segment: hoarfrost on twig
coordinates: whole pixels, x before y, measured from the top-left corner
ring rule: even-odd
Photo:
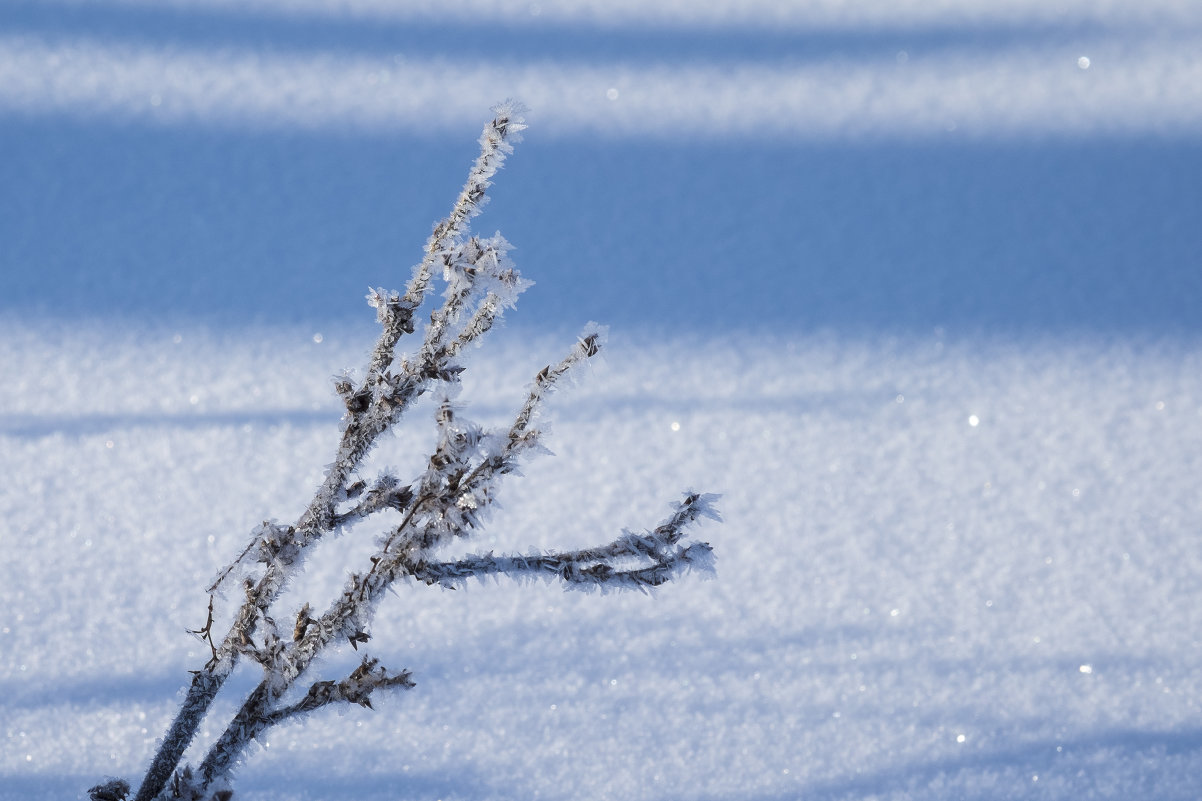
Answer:
[[[508,256],[512,246],[499,234],[484,239],[470,233],[467,223],[480,213],[493,178],[525,127],[518,104],[506,103],[496,107],[480,138],[481,151],[449,215],[436,225],[404,292],[374,287],[366,294],[382,330],[360,379],[348,371],[336,378],[334,388],[344,406],[340,441],[319,488],[294,524],[266,520],[251,531],[248,543],[211,583],[206,623],[191,633],[208,643],[211,657],[194,675],[184,701],[138,789],[136,801],[186,798],[219,801],[229,798],[232,773],[250,742],[273,726],[339,702],[371,708],[373,693],[415,687],[410,670],[387,670],[369,653],[344,679],[303,682],[318,657],[329,648],[349,645],[356,651],[369,646],[371,624],[382,595],[402,579],[451,589],[488,576],[561,580],[568,589],[632,589],[647,591],[690,571],[712,573],[712,551],[707,543],[682,541],[687,527],[704,517],[719,519],[713,504],[717,496],[689,491],[665,521],[649,531],[623,534],[608,544],[576,551],[513,555],[473,554],[451,562],[437,558],[439,549],[453,540],[470,536],[485,524],[503,477],[517,471],[520,460],[543,449],[536,423],[545,400],[581,365],[595,358],[605,348],[606,328],[590,323],[562,360],[538,370],[509,427],[489,431],[468,419],[456,396],[463,367],[456,360],[466,346],[478,343],[531,283],[522,278]],[[298,610],[274,610],[285,587],[301,572],[314,546],[333,532],[348,530],[388,509],[401,518],[376,541],[376,551],[320,613],[309,600]],[[387,470],[370,483],[358,474],[381,434],[391,429],[418,398],[438,390],[433,416],[438,439],[422,473],[406,484]],[[215,696],[244,656],[257,664],[263,676],[195,770],[179,763]],[[403,337],[416,334],[419,311],[431,300],[436,280],[444,284],[440,302],[432,302],[418,347],[398,359],[397,347]],[[241,598],[227,634],[215,639],[213,596]],[[114,778],[89,790],[92,801],[124,801],[130,785]]]

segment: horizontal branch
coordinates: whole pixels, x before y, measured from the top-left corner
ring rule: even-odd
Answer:
[[[525,575],[536,575],[564,580],[571,588],[633,589],[646,590],[661,585],[690,570],[711,572],[713,563],[712,548],[708,543],[694,543],[686,547],[673,548],[662,560],[636,567],[622,568],[591,558],[599,549],[562,553],[542,553],[522,555],[470,555],[454,562],[418,563],[409,566],[413,576],[422,581],[452,589],[464,586],[468,578],[482,578],[489,575],[504,575],[516,578]],[[620,555],[631,555],[628,550]]]
[[[468,578],[502,575],[516,578],[530,575],[561,579],[573,588],[632,589],[646,590],[660,585],[687,571],[712,572],[713,560],[712,548],[708,543],[697,542],[686,545],[680,543],[686,527],[701,517],[720,519],[710,503],[718,496],[689,493],[670,518],[652,531],[641,534],[628,532],[607,545],[561,553],[553,552],[517,555],[471,554],[459,560],[443,562],[416,561],[406,564],[408,574],[422,581],[452,589],[463,586]]]

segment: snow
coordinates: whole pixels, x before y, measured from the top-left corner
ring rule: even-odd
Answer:
[[[653,593],[568,593],[555,583],[471,582],[457,591],[405,585],[380,605],[368,650],[391,670],[412,670],[417,687],[368,709],[326,710],[270,733],[236,776],[237,797],[272,799],[722,799],[1194,798],[1202,764],[1202,561],[1196,545],[1202,386],[1198,12],[1183,4],[1063,3],[1060,18],[1033,4],[905,3],[751,5],[783,11],[768,29],[740,4],[552,3],[469,7],[481,23],[424,5],[178,2],[167,11],[117,0],[93,4],[12,2],[0,10],[0,367],[0,801],[75,798],[108,775],[137,781],[208,646],[184,632],[204,624],[208,585],[263,520],[296,518],[336,450],[341,409],[334,378],[364,364],[375,335],[365,287],[403,285],[430,231],[463,183],[488,106],[510,95],[531,104],[531,129],[495,182],[479,231],[502,230],[530,287],[481,349],[471,351],[456,407],[483,425],[505,425],[537,370],[561,358],[590,317],[613,325],[605,360],[548,399],[549,449],[500,482],[500,506],[462,553],[578,549],[655,525],[685,489],[718,493],[721,516],[693,532],[714,546],[716,577],[688,574]],[[323,605],[372,551],[375,528],[327,542],[284,603]],[[416,478],[437,432],[429,399],[373,454],[371,468]],[[219,698],[202,744],[211,742],[257,676],[244,664]],[[461,29],[496,36],[494,53],[465,59],[450,49]],[[349,649],[321,665],[324,678],[340,678],[362,655]],[[379,88],[380,65],[413,80]]]
[[[507,484],[483,544],[499,550],[582,546],[663,518],[668,500],[689,484],[721,492],[724,523],[701,528],[719,556],[715,582],[687,577],[654,596],[579,596],[545,584],[472,586],[460,593],[415,586],[386,601],[373,628],[373,652],[391,667],[414,669],[418,687],[375,713],[318,714],[275,733],[240,773],[239,786],[254,797],[673,797],[677,794],[842,797],[1027,797],[1035,780],[1054,797],[1100,797],[1155,786],[1157,798],[1189,798],[1198,766],[1199,612],[1192,601],[1202,569],[1191,542],[1199,507],[1191,469],[1202,440],[1198,349],[1174,343],[985,343],[928,338],[905,341],[861,341],[827,337],[703,341],[682,355],[678,343],[619,341],[604,368],[553,402],[554,450]],[[204,646],[183,633],[203,623],[206,582],[238,551],[253,522],[298,510],[336,439],[338,408],[322,378],[360,353],[349,337],[259,332],[254,345],[161,336],[104,345],[75,368],[82,385],[107,385],[105,409],[5,415],[4,578],[4,798],[70,797],[102,774],[135,775],[165,726],[188,668],[205,659]],[[516,376],[547,353],[526,345],[473,359],[468,408],[501,417],[514,405]],[[297,597],[329,597],[371,538],[360,532],[337,543],[330,563],[316,560]],[[178,396],[168,411],[145,411],[143,396],[166,395],[219,355],[221,367],[199,409]],[[417,414],[418,430],[382,447],[379,462],[403,465],[429,430],[428,414]],[[42,354],[11,348],[3,360],[19,375],[37,375]],[[293,387],[295,392],[250,406],[245,388]],[[284,360],[258,350],[277,343]]]

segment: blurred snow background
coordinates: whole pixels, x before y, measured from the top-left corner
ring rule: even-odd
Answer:
[[[402,286],[429,230],[460,188],[489,104],[511,95],[531,105],[531,130],[501,176],[479,229],[504,232],[525,275],[538,282],[469,369],[469,412],[500,423],[529,378],[591,318],[614,327],[607,364],[551,405],[556,453],[511,483],[490,531],[495,548],[570,547],[657,522],[685,486],[724,493],[725,524],[699,530],[718,550],[718,581],[687,580],[652,597],[574,595],[549,586],[406,591],[380,612],[372,647],[388,666],[413,668],[420,686],[374,714],[322,715],[274,733],[240,773],[239,788],[252,798],[857,798],[1193,798],[1202,760],[1198,457],[1202,443],[1202,232],[1202,9],[1188,2],[935,2],[557,3],[221,2],[5,2],[0,11],[0,520],[0,799],[74,798],[105,774],[138,778],[204,648],[182,632],[204,622],[204,584],[264,517],[294,518],[330,459],[339,415],[329,376],[360,362],[373,337],[367,285]],[[430,437],[424,410],[376,456],[382,464],[412,465]],[[331,592],[363,546],[348,536],[298,592]]]

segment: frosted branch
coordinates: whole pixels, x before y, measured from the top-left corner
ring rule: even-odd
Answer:
[[[338,682],[330,681],[320,681],[312,684],[301,701],[274,711],[268,716],[272,725],[334,703],[347,703],[372,708],[371,697],[376,690],[397,688],[410,690],[416,686],[410,671],[406,670],[393,674],[377,664],[378,660],[365,656],[362,663],[346,678]]]
[[[525,109],[520,103],[508,101],[493,108],[494,117],[485,127],[480,138],[481,152],[469,173],[468,178],[449,215],[436,225],[425,247],[425,256],[415,269],[403,298],[396,293],[382,294],[383,290],[373,290],[368,299],[376,309],[383,331],[369,362],[369,373],[383,373],[392,362],[397,344],[402,335],[414,332],[413,317],[429,292],[433,269],[444,251],[462,236],[465,223],[478,214],[487,200],[487,190],[491,185],[491,179],[503,165],[507,156],[513,152],[512,144],[520,141],[520,132],[526,128],[523,116]]]
[[[305,679],[317,658],[332,646],[358,648],[371,640],[370,627],[383,594],[404,578],[456,588],[472,577],[500,576],[560,578],[570,587],[647,590],[692,570],[712,570],[712,549],[705,542],[684,543],[685,530],[703,516],[716,518],[710,495],[689,492],[667,520],[649,532],[627,533],[607,545],[572,552],[513,555],[476,554],[456,561],[440,561],[434,552],[453,539],[469,537],[485,523],[503,476],[516,472],[523,458],[542,449],[537,420],[545,401],[573,371],[603,350],[606,329],[591,323],[563,359],[538,371],[510,427],[489,432],[466,418],[455,399],[463,366],[456,361],[466,347],[479,342],[528,285],[509,260],[510,244],[499,234],[484,239],[470,234],[468,224],[486,202],[488,187],[524,126],[517,104],[497,106],[480,139],[481,151],[449,215],[436,225],[404,293],[377,287],[367,294],[382,329],[360,380],[348,372],[335,379],[334,388],[345,409],[339,442],[321,484],[294,524],[266,521],[253,529],[244,548],[212,581],[205,625],[190,632],[208,644],[212,657],[194,674],[185,699],[139,787],[135,801],[178,799],[217,801],[228,798],[230,774],[250,742],[272,726],[338,702],[369,707],[376,690],[414,687],[410,671],[388,672],[369,656],[341,681]],[[400,513],[400,521],[378,541],[377,550],[319,615],[307,600],[299,610],[276,609],[282,590],[302,571],[315,543],[387,510]],[[406,484],[387,472],[370,484],[358,474],[381,434],[391,429],[417,400],[440,384],[443,392],[435,405],[436,444],[421,474]],[[220,689],[244,657],[257,664],[263,676],[195,770],[179,763]],[[416,332],[419,312],[430,298],[437,277],[445,284],[441,301],[432,303],[419,347],[398,360],[395,348],[403,336]],[[214,596],[240,595],[227,634],[215,638]],[[118,779],[90,789],[92,801],[124,800],[129,788]]]
[[[459,560],[447,562],[408,562],[407,571],[416,579],[450,589],[464,586],[468,578],[482,579],[487,576],[506,575],[512,577],[537,576],[562,579],[569,588],[635,589],[644,590],[658,586],[688,571],[713,572],[712,547],[703,541],[681,546],[680,541],[687,526],[702,517],[720,519],[711,504],[718,496],[689,493],[672,516],[653,531],[637,534],[628,532],[607,545],[563,553],[550,552],[520,555],[471,554]]]

